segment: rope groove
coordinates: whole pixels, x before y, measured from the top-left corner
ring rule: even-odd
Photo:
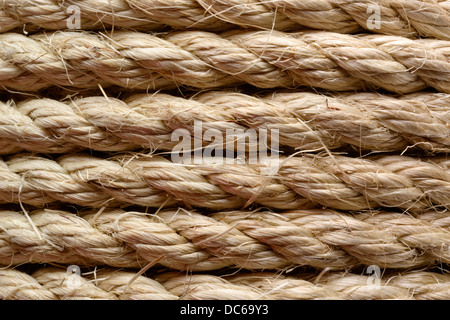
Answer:
[[[111,34],[76,32],[59,32],[27,36],[11,33],[0,34],[0,86],[11,89],[31,91],[54,86],[83,89],[112,85],[131,89],[154,90],[185,86],[201,89],[222,88],[247,83],[260,88],[272,88],[306,86],[338,91],[361,90],[368,88],[380,88],[401,94],[415,92],[431,86],[441,92],[450,93],[449,41],[425,39],[412,40],[403,37],[379,35],[350,35],[326,32],[310,31],[289,34],[275,31],[255,31],[235,30],[220,35],[201,31],[186,31],[170,32],[160,35],[126,31],[118,31]]]
[[[235,25],[245,28],[249,27],[284,31],[303,28],[308,28],[345,33],[353,33],[367,30],[383,34],[411,37],[419,36],[450,40],[450,1],[393,0],[385,1],[365,0],[361,1],[341,0],[288,1],[284,0],[262,1],[248,0],[244,1],[228,0],[131,0],[101,1],[85,0],[81,1],[33,0],[4,0],[0,9],[0,33],[19,28],[26,24],[32,24],[36,27],[54,30],[67,29],[71,13],[68,13],[68,6],[75,5],[80,8],[82,30],[99,29],[112,26],[117,27],[159,31],[169,27],[183,29],[195,29],[211,31],[223,31]],[[375,26],[370,25],[372,14],[379,11],[379,25]]]
[[[176,299],[191,300],[257,300],[274,299],[278,300],[345,299],[363,300],[368,299],[414,299],[418,300],[433,299],[448,299],[450,287],[449,276],[431,272],[413,271],[383,275],[379,285],[372,285],[370,276],[337,272],[325,274],[317,280],[317,275],[305,274],[297,276],[286,276],[264,273],[243,274],[225,277],[210,275],[188,275],[173,273],[163,273],[153,278],[142,276],[136,278],[133,272],[105,269],[81,276],[71,275],[59,268],[43,268],[29,275],[14,269],[0,269],[0,298],[4,299],[75,300],[79,299],[172,300]],[[71,276],[80,282],[76,288],[67,285]]]

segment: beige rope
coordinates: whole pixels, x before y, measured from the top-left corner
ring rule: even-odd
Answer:
[[[354,158],[333,154],[329,151],[349,146],[356,150],[395,152],[416,148],[432,153],[449,151],[450,37],[450,1],[390,0],[237,1],[233,0],[79,0],[5,0],[0,3],[0,85],[4,91],[35,91],[56,87],[75,92],[106,87],[146,90],[186,88],[205,90],[249,84],[262,89],[309,87],[343,92],[324,95],[307,92],[279,92],[260,97],[233,92],[203,92],[189,99],[160,93],[132,96],[123,100],[104,97],[77,98],[64,102],[45,98],[0,102],[0,155],[18,154],[0,159],[0,204],[18,203],[25,213],[0,209],[0,288],[0,299],[449,299],[449,275],[420,271],[394,273],[393,269],[427,268],[450,263],[450,161],[444,156],[416,158],[385,155]],[[280,157],[278,167],[268,168],[263,164],[183,164],[170,161],[171,156],[139,153],[122,154],[106,159],[78,152],[86,149],[110,152],[135,151],[145,149],[172,151],[176,143],[170,139],[176,129],[188,129],[192,135],[197,120],[209,129],[279,129],[281,145],[304,151],[326,151],[327,156]],[[29,275],[10,268],[29,263],[94,267],[93,271],[74,278],[64,269],[46,268]],[[183,272],[220,270],[226,268],[252,270],[222,277],[211,274],[160,273],[150,278],[141,275],[155,264]],[[45,209],[27,213],[24,204],[43,207],[60,202],[96,208],[75,214],[63,210]],[[370,265],[389,269],[375,286],[371,284],[372,276],[348,273]],[[68,30],[72,4],[80,9],[82,30],[111,30],[104,33]],[[301,266],[316,268],[322,273],[285,276],[260,270],[292,271]],[[155,214],[121,210],[130,205],[158,208]],[[379,13],[380,25],[374,29],[369,24],[374,7]],[[138,274],[111,269],[96,269],[101,266],[140,269]],[[401,96],[373,93],[347,93],[376,89],[397,93]],[[19,153],[24,151],[65,154],[59,157]],[[243,211],[249,206],[272,208],[279,211]],[[350,35],[368,29],[371,34]],[[335,209],[310,209],[316,205]],[[191,208],[208,209],[200,214]],[[305,27],[327,31],[300,30]],[[358,211],[352,214],[334,210]],[[55,32],[39,33],[44,28]]]
[[[402,299],[433,300],[450,298],[450,279],[448,275],[422,271],[413,271],[385,274],[376,280],[373,275],[332,272],[322,275],[317,283],[316,275],[302,274],[295,276],[287,276],[271,273],[240,274],[222,277],[201,274],[187,275],[179,273],[163,273],[153,278],[140,276],[128,286],[135,273],[110,269],[104,269],[80,275],[70,275],[62,269],[54,268],[43,268],[29,275],[14,269],[0,269],[0,299],[45,300],[93,299],[112,300],[122,299],[169,300],[179,299],[188,300],[274,300],[353,299],[360,300]],[[72,276],[76,281],[75,285],[69,285]]]
[[[222,91],[214,91],[196,95],[191,100],[160,93],[149,95],[134,95],[124,100],[99,96],[75,99],[71,101],[61,102],[46,98],[29,100],[16,103],[10,101],[6,103],[0,102],[0,139],[4,145],[0,150],[0,155],[25,150],[42,153],[64,153],[87,148],[102,151],[124,151],[145,148],[164,150],[171,150],[179,143],[178,139],[172,139],[172,133],[179,129],[187,129],[194,136],[196,120],[202,123],[202,134],[208,130],[221,133],[225,141],[229,130],[267,130],[269,138],[277,130],[279,144],[306,151],[334,149],[349,145],[358,150],[388,151],[403,151],[413,146],[432,152],[450,152],[450,118],[447,109],[450,102],[450,94],[424,92],[406,95],[399,98],[375,93],[363,93],[327,96],[306,92],[278,93],[261,98],[244,94]],[[206,147],[212,141],[204,141]]]
[[[281,0],[263,1],[248,0],[244,1],[230,0],[119,0],[111,1],[85,0],[81,1],[33,0],[4,0],[0,9],[0,33],[20,27],[25,24],[32,24],[37,27],[55,30],[67,29],[71,13],[68,9],[70,5],[76,5],[80,9],[81,21],[81,28],[85,30],[90,29],[106,28],[111,26],[147,30],[160,30],[167,26],[184,29],[189,28],[213,31],[225,30],[233,24],[243,27],[253,27],[267,29],[285,30],[298,29],[304,27],[335,32],[350,33],[359,32],[364,29],[378,33],[408,37],[421,36],[450,40],[450,1],[397,0],[371,1],[332,0],[294,1]],[[378,25],[372,26],[371,23],[374,14],[380,14],[374,17],[380,20]]]
[[[439,40],[411,40],[403,37],[379,35],[349,35],[336,33],[308,31],[292,34],[275,31],[255,31],[235,30],[221,35],[199,31],[184,31],[155,35],[137,32],[119,31],[109,34],[91,34],[84,32],[59,32],[26,36],[13,33],[0,34],[0,85],[6,88],[29,91],[42,89],[53,85],[62,87],[84,89],[112,85],[135,89],[167,89],[182,85],[202,89],[233,86],[246,82],[261,88],[308,86],[340,91],[379,88],[398,93],[411,93],[430,87],[442,92],[450,93],[450,82],[449,41]]]
[[[183,209],[163,211],[147,215],[141,212],[117,210],[108,210],[98,215],[90,211],[79,216],[60,210],[45,209],[32,212],[30,216],[32,223],[20,212],[0,210],[1,227],[0,232],[0,265],[16,265],[26,263],[56,263],[84,265],[107,265],[115,267],[140,267],[160,257],[159,263],[172,269],[204,271],[232,267],[254,270],[281,269],[296,266],[311,266],[319,269],[336,270],[347,270],[362,265],[376,265],[382,268],[416,268],[450,262],[450,225],[448,212],[437,212],[431,211],[415,217],[393,212],[361,213],[354,216],[336,211],[315,209],[289,211],[278,213],[267,212],[231,211],[216,212],[209,216]],[[41,238],[34,232],[33,225],[38,229]]]
[[[143,154],[121,155],[107,160],[84,154],[67,154],[55,160],[28,154],[19,154],[0,162],[0,173],[2,180],[0,187],[0,201],[4,203],[19,202],[40,206],[56,200],[85,206],[102,207],[112,199],[117,200],[109,205],[129,203],[152,207],[170,206],[182,202],[186,205],[218,210],[241,208],[248,202],[254,202],[260,205],[286,210],[302,208],[311,201],[332,208],[347,210],[361,210],[379,207],[395,207],[420,212],[428,209],[434,205],[449,208],[449,190],[450,186],[449,161],[445,158],[437,157],[421,160],[404,156],[383,156],[378,158],[364,159],[341,156],[323,157],[310,155],[291,158],[280,158],[278,173],[274,173],[273,163],[270,168],[263,164],[187,164],[175,163],[163,157]]]

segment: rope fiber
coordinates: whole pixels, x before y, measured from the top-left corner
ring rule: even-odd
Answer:
[[[407,37],[427,37],[445,40],[450,40],[450,1],[394,0],[311,0],[307,1],[275,0],[264,1],[246,0],[130,0],[99,1],[95,0],[3,0],[0,9],[0,33],[21,28],[26,24],[31,24],[30,31],[39,28],[54,30],[68,29],[67,22],[71,16],[70,6],[78,6],[80,13],[80,27],[85,30],[111,28],[130,28],[151,31],[160,31],[169,27],[177,29],[194,29],[217,32],[226,30],[232,27],[271,29],[286,31],[295,29],[308,28],[344,33],[354,33],[364,31]],[[370,23],[372,15],[378,11],[380,20],[379,25],[373,26]]]
[[[163,210],[154,214],[117,209],[104,211],[98,216],[96,211],[86,211],[76,215],[66,211],[46,209],[30,212],[31,225],[25,215],[19,212],[4,210],[0,211],[2,226],[0,233],[0,265],[19,265],[25,263],[51,263],[86,266],[99,266],[106,265],[119,268],[138,268],[158,259],[158,263],[173,270],[196,271],[218,270],[227,267],[252,270],[283,270],[294,267],[305,266],[329,270],[350,270],[360,266],[376,265],[382,268],[407,269],[429,267],[450,262],[450,221],[448,212],[429,211],[415,217],[393,212],[365,212],[354,215],[331,210],[315,209],[284,211],[277,213],[266,211],[219,211],[207,216],[197,212],[181,209]]]
[[[169,300],[179,299],[188,300],[258,300],[273,299],[277,300],[292,299],[304,300],[321,299],[353,299],[357,300],[400,299],[430,300],[448,297],[450,288],[449,276],[431,272],[415,271],[385,274],[379,278],[379,285],[374,276],[338,272],[325,274],[319,278],[315,275],[307,274],[286,277],[278,274],[262,273],[245,274],[223,277],[199,274],[190,275],[167,272],[154,277],[138,276],[131,272],[107,269],[103,269],[80,276],[69,274],[64,269],[54,268],[43,268],[30,275],[14,269],[0,269],[0,299],[37,299],[44,300],[107,299],[112,300],[125,299],[136,300],[140,299]],[[75,279],[73,287],[67,285],[70,279]]]
[[[66,202],[83,206],[98,207],[131,204],[157,208],[181,205],[218,210],[242,208],[252,203],[273,208],[286,210],[302,208],[312,202],[326,207],[344,210],[363,210],[382,207],[394,207],[413,212],[422,212],[434,207],[449,208],[450,176],[449,171],[450,163],[445,156],[420,159],[403,156],[379,156],[372,158],[356,158],[337,155],[331,156],[306,155],[301,157],[280,157],[277,163],[265,164],[215,164],[206,162],[202,164],[189,164],[175,163],[164,157],[148,154],[121,154],[109,159],[95,157],[87,154],[65,154],[55,160],[32,154],[18,154],[0,162],[0,173],[2,180],[0,187],[0,203],[21,203],[40,206],[56,201]]]
[[[225,148],[236,150],[237,144],[227,142],[230,130],[246,132],[252,128],[256,134],[267,131],[268,141],[272,139],[282,147],[289,147],[305,151],[333,150],[348,146],[358,150],[383,152],[404,151],[412,148],[436,153],[450,151],[450,118],[446,108],[450,103],[450,94],[422,92],[397,97],[373,93],[364,93],[333,95],[325,95],[306,92],[281,92],[259,97],[228,91],[212,91],[195,95],[190,99],[161,93],[133,95],[123,100],[110,97],[96,96],[60,101],[45,98],[0,102],[0,138],[2,146],[0,154],[8,154],[24,150],[40,153],[67,153],[87,149],[110,152],[146,149],[171,151],[180,141],[172,136],[176,130],[188,130],[194,140],[202,138],[205,147],[213,143],[202,136],[209,130],[221,134]],[[201,137],[196,136],[196,123],[201,123]],[[248,145],[256,143],[255,148],[259,142],[248,141]],[[272,136],[271,132],[277,132],[277,136]]]
[[[388,91],[402,94],[420,91],[426,88],[433,88],[440,92],[450,93],[450,41],[431,39],[410,39],[403,37],[370,34],[366,35],[353,35],[316,31],[307,31],[296,33],[287,33],[276,31],[256,31],[234,30],[221,34],[199,31],[178,31],[159,34],[125,31],[118,31],[107,34],[69,31],[65,32],[43,33],[27,36],[14,33],[0,34],[0,86],[21,91],[34,91],[53,86],[82,89],[113,85],[136,90],[154,90],[174,88],[181,86],[199,89],[225,88],[247,83],[259,88],[289,88],[303,86],[339,91],[363,90],[381,88]]]

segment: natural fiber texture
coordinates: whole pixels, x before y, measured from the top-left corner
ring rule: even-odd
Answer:
[[[278,93],[262,97],[224,91],[214,91],[196,95],[189,99],[158,93],[150,95],[134,95],[122,101],[117,99],[98,96],[83,98],[62,102],[45,98],[17,102],[0,102],[0,139],[3,145],[0,154],[7,154],[24,150],[42,153],[61,153],[72,152],[87,148],[100,151],[120,151],[145,149],[172,150],[179,141],[171,137],[175,129],[187,129],[194,136],[196,120],[201,122],[203,133],[210,130],[221,133],[225,141],[229,129],[246,131],[250,128],[257,130],[265,129],[269,133],[278,129],[279,145],[292,147],[298,150],[309,151],[330,150],[349,145],[358,150],[369,150],[381,152],[403,151],[413,147],[433,152],[450,152],[450,114],[447,109],[450,104],[450,94],[424,92],[395,97],[374,93],[362,93],[328,96],[305,92]],[[236,148],[228,143],[227,148]],[[212,141],[204,141],[207,146]]]
[[[113,199],[119,202],[152,207],[171,206],[182,202],[186,205],[218,210],[225,209],[241,208],[252,203],[280,209],[299,209],[311,201],[328,207],[345,210],[361,210],[379,207],[395,207],[420,212],[435,206],[449,207],[450,177],[449,169],[450,163],[444,156],[421,160],[404,156],[381,156],[377,158],[355,158],[336,155],[323,157],[310,155],[301,157],[279,158],[279,165],[249,164],[198,164],[187,165],[173,162],[160,156],[140,154],[117,156],[108,160],[84,154],[68,154],[54,160],[28,154],[19,154],[0,162],[0,175],[2,179],[0,186],[0,201],[5,203],[18,202],[41,206],[56,200],[85,206],[102,207]]]
[[[0,156],[0,274],[0,299],[416,299],[450,299],[450,275],[432,272],[450,265],[450,161],[445,153],[450,152],[450,0],[243,0],[3,0],[0,5],[0,91]],[[250,161],[251,146],[229,153],[217,164],[220,146],[229,148],[229,130],[264,129],[270,136],[278,129],[281,155],[259,151],[257,163]],[[193,164],[172,158],[180,143],[171,136],[180,129],[192,139],[180,149],[194,153]],[[198,142],[197,124],[201,123],[200,133],[220,133],[224,139],[209,157],[202,153],[209,141]],[[70,272],[71,267],[82,268],[81,276]],[[78,9],[81,25],[68,25],[76,20]],[[298,87],[313,89],[315,93],[300,91]],[[39,264],[57,266],[37,270]],[[382,275],[368,273],[374,266]]]
[[[301,266],[311,266],[318,269],[337,270],[349,270],[361,265],[376,265],[382,268],[410,269],[450,262],[450,217],[448,212],[430,212],[414,217],[400,213],[388,212],[361,213],[354,216],[336,211],[313,209],[276,213],[265,211],[232,211],[216,212],[209,216],[183,209],[171,210],[148,214],[141,212],[117,210],[107,210],[98,215],[95,211],[84,212],[79,216],[64,211],[46,209],[30,213],[30,221],[23,213],[11,211],[0,211],[0,265],[16,265],[26,263],[50,263],[123,267],[141,267],[153,261],[172,269],[192,271],[216,270],[226,267],[255,270],[285,269]]]
[[[267,29],[286,30],[299,29],[305,27],[336,32],[353,33],[366,29],[378,33],[408,37],[421,36],[450,40],[450,1],[388,0],[326,0],[302,1],[282,0],[262,1],[248,0],[244,1],[228,0],[128,0],[102,1],[86,0],[82,1],[42,0],[3,0],[0,12],[0,33],[20,27],[28,23],[47,29],[66,29],[71,13],[66,9],[71,5],[79,6],[82,19],[81,29],[110,28],[110,26],[148,30],[160,30],[168,26],[175,28],[188,28],[215,31],[224,30],[234,25]],[[374,27],[370,25],[375,6],[379,11],[379,26]]]
[[[200,89],[234,86],[245,83],[261,88],[308,86],[340,91],[379,88],[398,93],[411,93],[430,87],[442,92],[450,93],[450,41],[425,39],[411,40],[404,37],[377,35],[349,35],[336,33],[308,31],[290,34],[276,31],[251,31],[235,30],[221,35],[198,31],[184,31],[155,35],[136,32],[120,31],[109,34],[91,34],[83,32],[61,32],[33,35],[29,37],[13,33],[0,34],[0,85],[6,88],[30,91],[42,89],[53,85],[70,88],[96,88],[99,84],[103,86],[113,85],[134,89],[157,89],[172,88],[182,85]]]
[[[59,299],[66,300],[70,299],[135,300],[139,299],[154,300],[172,300],[176,299],[191,300],[281,300],[346,299],[412,299],[423,300],[450,299],[450,276],[431,272],[418,271],[384,274],[379,284],[374,284],[375,278],[366,275],[342,273],[327,273],[322,276],[307,274],[286,277],[281,275],[270,273],[239,274],[232,276],[220,277],[212,275],[190,275],[171,273],[163,273],[152,278],[136,275],[130,272],[107,269],[91,272],[81,276],[67,274],[65,270],[54,268],[45,268],[35,272],[31,275],[12,269],[0,269],[0,299],[40,300]],[[72,278],[78,281],[78,285],[73,287],[67,285]]]

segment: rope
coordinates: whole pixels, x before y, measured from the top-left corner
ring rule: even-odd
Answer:
[[[379,283],[374,284],[375,278],[368,275],[335,272],[331,272],[317,279],[317,275],[305,274],[298,276],[286,276],[270,273],[239,274],[232,276],[222,277],[201,274],[189,275],[166,272],[154,277],[139,276],[129,285],[135,274],[131,272],[107,269],[100,270],[80,276],[68,274],[65,270],[54,268],[43,268],[29,275],[14,269],[0,269],[0,299],[42,300],[95,299],[112,300],[125,299],[136,300],[140,299],[151,300],[173,300],[177,299],[190,300],[274,300],[353,299],[357,300],[370,299],[408,299],[425,300],[448,299],[450,295],[450,279],[448,275],[422,271],[414,271],[386,274],[378,279]],[[75,279],[75,285],[67,285],[71,279]]]
[[[83,89],[112,85],[133,89],[154,90],[185,86],[201,89],[235,86],[246,82],[260,88],[271,88],[307,86],[337,91],[362,90],[369,88],[380,88],[401,94],[419,91],[429,86],[441,92],[450,93],[449,41],[422,39],[413,40],[402,37],[378,35],[353,35],[325,32],[308,31],[291,34],[274,31],[251,31],[235,30],[221,35],[199,31],[182,31],[156,35],[126,31],[118,31],[111,34],[92,34],[84,32],[59,32],[26,36],[13,33],[0,34],[0,85],[9,89],[32,91],[54,86]]]
[[[285,210],[302,208],[311,201],[327,207],[344,210],[362,210],[380,207],[395,207],[416,212],[427,210],[434,206],[449,207],[449,190],[450,186],[449,163],[445,156],[421,160],[404,156],[382,156],[370,159],[355,158],[342,156],[324,157],[309,155],[302,157],[280,158],[278,163],[268,167],[264,164],[218,164],[208,163],[191,165],[172,162],[160,156],[140,154],[120,155],[110,159],[97,158],[86,154],[68,154],[53,160],[31,154],[19,154],[0,162],[0,173],[2,180],[0,187],[0,201],[4,203],[19,202],[40,206],[56,201],[60,201],[84,206],[101,207],[113,199],[112,205],[128,203],[151,207],[179,205],[181,200],[185,205],[217,210],[241,208],[253,202],[260,205]]]
[[[165,210],[152,215],[134,211],[108,210],[99,215],[92,211],[85,212],[78,216],[65,211],[47,209],[31,212],[32,225],[22,213],[4,210],[0,212],[1,221],[0,242],[3,248],[0,254],[0,265],[17,265],[25,263],[57,263],[90,266],[108,265],[114,267],[137,268],[160,257],[159,263],[172,269],[202,271],[215,270],[227,267],[254,270],[284,269],[301,266],[311,266],[318,269],[337,270],[348,270],[363,265],[376,265],[382,268],[410,269],[450,262],[450,223],[448,212],[437,212],[431,211],[415,217],[393,212],[361,213],[355,215],[320,209],[296,210],[277,213],[268,212],[230,211],[215,212],[209,216],[183,209]],[[37,236],[32,226],[36,227],[41,237]]]
[[[184,29],[189,28],[212,31],[222,31],[228,29],[233,25],[266,29],[286,30],[299,29],[304,27],[335,32],[352,33],[367,30],[383,34],[411,37],[419,36],[450,40],[450,1],[393,0],[383,1],[358,1],[344,0],[298,1],[276,0],[271,1],[203,0],[152,0],[102,1],[86,0],[82,1],[30,0],[4,0],[0,9],[0,32],[21,28],[23,24],[31,24],[35,27],[55,30],[68,29],[68,21],[71,17],[70,5],[76,5],[80,10],[80,25],[83,30],[116,27],[158,31],[168,27]],[[378,13],[379,24],[372,26],[373,13]]]
[[[201,122],[202,127],[201,138],[207,130],[219,132],[225,141],[230,129],[245,132],[251,128],[258,132],[267,132],[270,141],[270,132],[278,131],[278,144],[304,151],[341,148],[350,145],[353,149],[385,152],[402,151],[413,147],[432,152],[450,152],[450,120],[447,108],[450,102],[450,94],[423,92],[396,97],[373,93],[363,93],[328,96],[305,92],[278,93],[260,97],[225,91],[214,91],[196,95],[189,99],[158,93],[150,95],[134,95],[124,100],[96,96],[61,102],[47,98],[33,99],[16,103],[12,101],[0,102],[0,139],[4,145],[0,152],[6,154],[24,150],[41,153],[65,153],[88,149],[111,152],[136,150],[146,148],[171,151],[180,141],[171,137],[175,130],[187,129],[194,139],[196,121]],[[224,147],[235,150],[236,146],[228,143]],[[204,141],[206,147],[212,141]]]
[[[0,89],[13,100],[0,102],[0,205],[0,277],[0,299],[246,299],[450,299],[450,276],[431,272],[450,262],[450,162],[444,153],[449,152],[450,52],[450,0],[314,0],[310,1],[258,0],[3,0],[0,5]],[[242,151],[232,142],[232,150],[219,160],[217,148],[230,149],[230,141],[220,142],[209,157],[207,139],[197,140],[199,122],[201,136],[212,132],[227,138],[230,131],[269,130],[268,147],[277,141],[286,155],[250,161],[255,140]],[[188,162],[174,159],[180,141],[172,137],[181,129],[190,137]],[[105,88],[124,92],[123,99],[106,96]],[[192,97],[177,97],[174,91],[195,90]],[[383,268],[383,276],[355,273]],[[92,268],[79,275],[68,272],[79,267]],[[36,270],[32,263],[59,266]],[[68,94],[62,101],[54,100],[56,91]],[[416,158],[403,155],[411,149],[421,155]],[[311,88],[316,93],[283,89]],[[16,99],[15,95],[34,97],[27,100]],[[357,151],[360,157],[343,156]],[[233,92],[247,89],[248,94]]]

